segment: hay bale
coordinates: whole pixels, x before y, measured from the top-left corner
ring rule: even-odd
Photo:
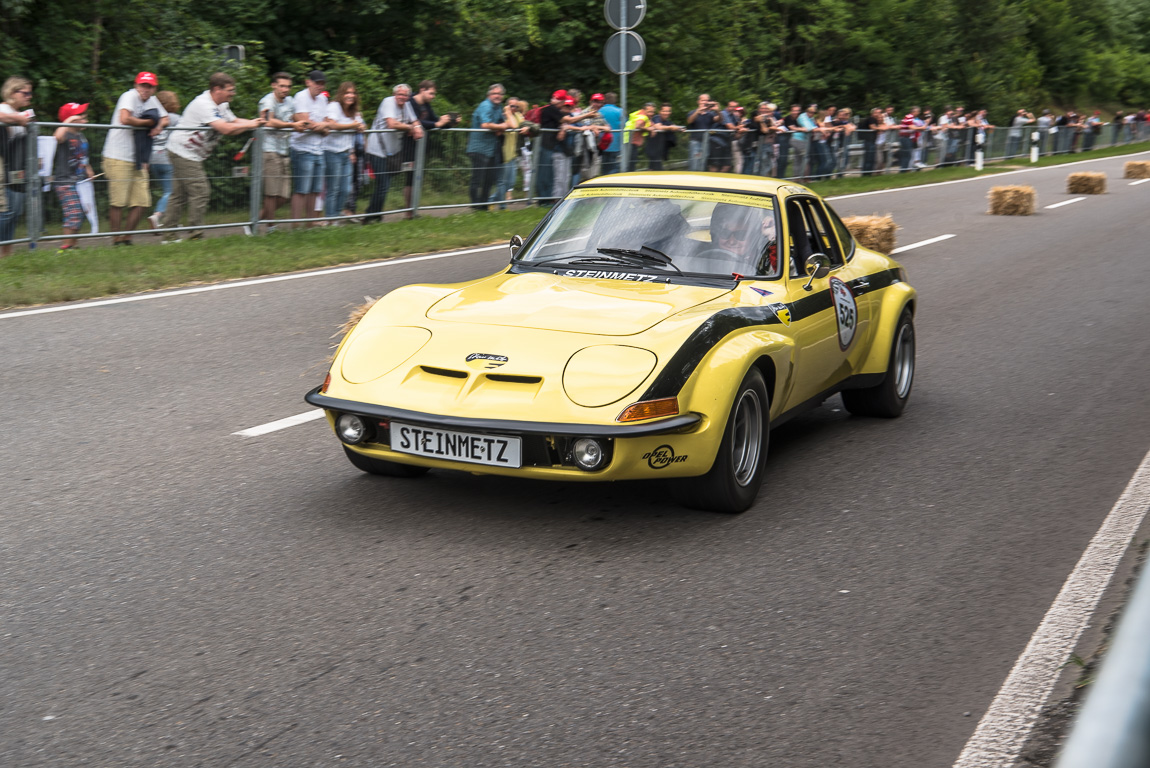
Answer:
[[[1131,179],[1141,179],[1150,178],[1150,161],[1127,161],[1124,167],[1124,178]]]
[[[1102,172],[1077,172],[1069,175],[1067,179],[1067,193],[1072,194],[1104,194],[1106,190],[1106,174]]]
[[[993,215],[1031,215],[1035,213],[1037,206],[1037,197],[1035,189],[1030,186],[1018,185],[992,187],[988,195],[990,204],[989,213]]]
[[[899,228],[889,214],[885,216],[876,215],[845,217],[843,222],[859,244],[866,248],[883,254],[888,255],[894,250],[896,242],[896,232]]]

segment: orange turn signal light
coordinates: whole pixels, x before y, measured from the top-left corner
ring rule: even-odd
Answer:
[[[331,382],[331,376],[330,372],[328,372],[322,385],[319,391],[325,394]]]
[[[626,422],[644,420],[659,417],[675,415],[679,413],[677,397],[640,402],[630,405],[617,417],[616,422]]]

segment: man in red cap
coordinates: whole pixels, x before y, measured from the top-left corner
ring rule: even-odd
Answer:
[[[566,155],[563,155],[562,142],[566,132],[561,137],[560,132],[567,124],[574,122],[578,119],[571,114],[574,102],[564,88],[553,92],[549,105],[540,112],[540,155],[536,177],[535,195],[544,203],[553,202],[554,170],[554,161],[559,154],[560,164],[565,166]]]
[[[135,86],[120,96],[113,113],[111,124],[122,128],[114,128],[109,131],[103,150],[103,169],[108,179],[110,227],[113,232],[134,230],[138,224],[144,209],[151,206],[148,171],[146,167],[137,168],[136,148],[132,128],[148,129],[149,136],[154,137],[167,127],[169,121],[168,114],[155,95],[158,82],[157,76],[150,72],[140,72],[135,79]],[[113,245],[130,245],[132,238],[128,235],[114,237]],[[155,110],[159,117],[158,122],[143,116],[150,110]],[[127,221],[123,222],[123,210],[128,209]]]

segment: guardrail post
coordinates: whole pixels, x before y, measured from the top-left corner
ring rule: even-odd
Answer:
[[[412,216],[415,217],[418,213],[422,193],[423,179],[425,165],[426,149],[429,138],[426,131],[423,136],[415,142],[415,155],[413,173],[413,182],[411,200]]]
[[[260,127],[255,130],[252,146],[252,158],[250,168],[250,203],[249,210],[251,235],[257,236],[261,234],[261,220],[263,181],[263,151],[265,140],[265,128]]]
[[[25,190],[26,210],[25,219],[30,251],[35,249],[42,232],[43,219],[41,181],[39,170],[38,141],[39,133],[39,126],[37,122],[29,122],[26,129],[25,152]]]
[[[532,138],[532,149],[530,156],[529,164],[531,169],[531,176],[530,183],[525,179],[525,186],[527,190],[528,198],[528,205],[531,206],[535,204],[536,194],[536,181],[538,177],[538,164],[539,154],[542,150],[542,134],[541,132]]]

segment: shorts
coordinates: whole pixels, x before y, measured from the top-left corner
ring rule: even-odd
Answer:
[[[291,163],[289,157],[272,152],[264,152],[263,157],[263,193],[265,197],[289,198],[291,194]]]
[[[75,184],[55,185],[55,191],[61,205],[63,216],[63,228],[79,230],[84,220],[83,208]]]
[[[725,143],[721,144],[712,141],[709,145],[709,152],[707,162],[708,166],[714,166],[723,167],[732,165],[732,158],[730,145]]]
[[[131,207],[151,207],[148,170],[143,168],[137,170],[133,162],[104,157],[103,169],[108,179],[109,205],[116,208]]]
[[[294,193],[306,195],[322,192],[325,172],[324,159],[323,154],[313,154],[291,149],[291,168],[294,179]]]

